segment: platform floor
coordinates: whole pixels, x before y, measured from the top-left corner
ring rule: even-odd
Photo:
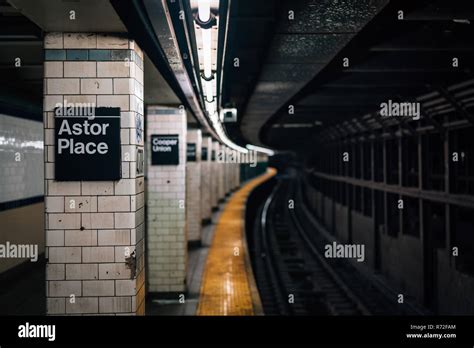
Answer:
[[[41,262],[32,263],[25,269],[20,271],[12,277],[7,280],[0,280],[0,315],[46,315],[46,298],[45,275],[45,263],[42,259]]]
[[[271,169],[267,173],[250,181],[230,197],[216,226],[212,243],[207,259],[203,277],[197,315],[229,315],[233,316],[246,315],[256,315],[255,287],[251,273],[251,267],[247,259],[244,233],[245,227],[244,214],[247,197],[254,188],[275,174]]]

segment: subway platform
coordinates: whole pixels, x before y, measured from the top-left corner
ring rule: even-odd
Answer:
[[[189,253],[187,281],[189,290],[184,297],[164,298],[153,298],[149,299],[146,306],[148,315],[197,315],[212,316],[259,315],[263,314],[259,296],[249,258],[245,237],[245,223],[244,218],[247,198],[251,190],[274,175],[276,170],[269,168],[268,172],[246,183],[230,195],[225,202],[220,204],[219,210],[212,215],[212,223],[204,227],[202,243],[200,247],[192,249]]]
[[[209,315],[262,315],[263,313],[250,262],[245,237],[245,215],[246,201],[250,192],[263,182],[275,175],[275,169],[269,168],[267,172],[247,182],[240,188],[234,190],[214,209],[211,220],[206,222],[202,230],[202,243],[189,249],[186,282],[186,293],[162,296],[148,296],[146,306],[146,315]],[[3,276],[5,286],[0,289],[0,315],[46,315],[46,308],[44,280],[45,276],[45,261],[43,257],[39,262],[27,267],[23,267]]]
[[[474,81],[474,8],[472,0],[161,0],[0,0],[0,348],[4,348],[3,331],[12,338],[5,343],[28,343],[17,329],[30,314],[58,328],[58,341],[63,339],[71,322],[79,334],[95,332],[108,343],[134,343],[146,335],[172,335],[167,325],[184,327],[182,338],[196,343],[206,326],[217,332],[230,321],[236,322],[234,338],[256,337],[257,343],[309,335],[312,343],[327,335],[328,341],[362,342],[391,335],[397,342],[415,340],[421,324],[448,321],[448,328],[437,332],[448,345],[456,332],[451,323],[474,316]],[[114,322],[110,337],[105,337],[102,322]],[[299,324],[314,318],[316,322],[309,331]],[[274,326],[265,334],[260,323]],[[153,330],[144,330],[143,322],[151,323]]]

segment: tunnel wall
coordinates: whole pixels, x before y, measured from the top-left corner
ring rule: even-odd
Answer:
[[[328,197],[323,197],[324,213],[324,223],[327,229],[332,232],[334,228],[332,215],[333,217],[333,200]]]
[[[358,267],[383,274],[393,289],[425,306],[435,314],[468,314],[474,311],[471,295],[474,287],[474,244],[472,215],[474,211],[474,167],[465,161],[455,159],[455,155],[474,156],[474,142],[472,135],[474,128],[471,124],[452,129],[447,126],[445,135],[441,135],[421,122],[420,129],[415,135],[397,126],[388,132],[372,137],[356,137],[325,144],[306,163],[305,188],[305,200],[313,213],[330,233],[341,242],[365,244],[366,261]],[[343,154],[349,154],[349,161],[343,161]]]
[[[349,227],[348,225],[349,211],[348,207],[342,205],[336,202],[335,207],[335,220],[339,223],[336,223],[335,227],[335,231],[336,237],[340,240],[344,242],[348,242],[349,240]]]
[[[374,261],[374,234],[373,230],[374,228],[372,219],[361,214],[357,212],[352,212],[351,218],[351,222],[352,238],[353,243],[361,244],[365,245],[365,260],[364,265],[367,265],[369,267],[373,267]]]
[[[382,234],[381,238],[382,272],[396,281],[400,289],[407,292],[419,301],[423,302],[423,270],[422,249],[418,240],[409,236],[400,236],[399,240]]]
[[[438,249],[438,274],[442,275],[438,278],[437,297],[445,300],[440,302],[440,312],[450,315],[471,315],[474,311],[474,302],[471,301],[467,302],[463,299],[471,298],[474,293],[474,279],[464,274],[457,271],[453,271],[448,258]]]

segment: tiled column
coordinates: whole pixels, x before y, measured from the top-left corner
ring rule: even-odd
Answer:
[[[227,171],[228,179],[228,193],[231,194],[234,188],[234,165],[233,161],[235,161],[235,151],[231,149],[229,149],[229,155],[230,159],[228,165],[228,173]]]
[[[233,163],[231,164],[230,165],[231,186],[231,190],[233,191],[235,190],[237,185],[236,186],[236,182],[235,171],[236,165],[237,164]]]
[[[210,223],[212,215],[211,190],[211,177],[212,173],[211,166],[212,138],[208,136],[202,137],[201,158],[201,197],[202,201],[201,212],[201,218],[204,223]]]
[[[230,166],[231,186],[230,188],[232,192],[233,191],[236,189],[236,182],[235,171],[236,163],[232,163],[228,166]],[[237,152],[235,151],[233,151],[233,156],[235,162],[237,159]]]
[[[148,262],[148,283],[150,292],[185,292],[186,264],[187,258],[185,186],[186,182],[186,136],[187,130],[186,113],[179,109],[154,106],[147,106],[147,113],[147,188],[147,212]],[[179,140],[179,165],[151,165],[151,139],[152,135],[177,135]]]
[[[63,33],[50,33],[45,36],[44,93],[45,163],[46,259],[47,314],[144,314],[145,309],[144,230],[144,179],[142,173],[137,173],[137,153],[143,150],[142,128],[143,120],[143,53],[134,41],[118,36],[110,35]],[[73,107],[85,103],[92,107],[120,107],[121,179],[117,181],[55,181],[54,108],[67,103]],[[97,168],[89,168],[91,172]]]
[[[233,152],[233,160],[234,162],[230,164],[229,163],[230,178],[231,176],[230,187],[231,192],[233,192],[234,191],[236,187],[235,178],[235,167],[236,163],[234,163],[236,161],[237,157],[237,153],[234,149]]]
[[[224,189],[224,195],[226,196],[228,195],[230,191],[229,186],[230,188],[229,166],[228,160],[229,158],[229,149],[227,146],[223,146],[223,150],[225,153],[225,161],[223,165]]]
[[[188,244],[192,244],[201,245],[201,225],[202,227],[201,211],[203,204],[201,193],[201,151],[202,139],[201,130],[188,130],[187,135],[187,142],[189,147],[187,156],[186,169],[186,212],[187,220]]]
[[[217,182],[218,191],[217,195],[219,203],[224,201],[225,197],[224,175],[225,175],[224,171],[225,163],[225,149],[224,145],[217,143],[217,166],[218,184]]]
[[[235,166],[234,171],[235,183],[235,187],[236,189],[239,188],[240,184],[240,163],[236,163]]]
[[[213,211],[214,210],[218,209],[218,203],[219,199],[218,195],[219,177],[219,169],[220,165],[217,160],[217,157],[219,149],[219,143],[216,141],[212,141],[211,165],[212,174],[211,177],[211,199]]]
[[[235,188],[238,189],[240,185],[240,163],[236,163],[234,166],[234,174]]]
[[[233,175],[232,169],[232,165],[231,163],[227,163],[226,178],[227,185],[226,190],[228,195],[230,195],[232,191],[232,184],[233,180],[232,173]]]
[[[235,164],[233,163],[229,163],[228,166],[228,186],[229,194],[230,192],[231,194],[235,187],[235,181],[234,172]]]
[[[232,192],[234,191],[235,187],[235,163],[230,163],[229,166],[229,191]]]

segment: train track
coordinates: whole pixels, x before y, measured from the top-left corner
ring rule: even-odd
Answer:
[[[323,235],[317,232],[308,215],[308,210],[304,208],[300,190],[300,182],[295,174],[280,179],[258,214],[260,218],[255,221],[252,253],[254,272],[259,290],[264,312],[268,315],[382,315],[420,314],[407,312],[406,308],[401,310],[395,298],[382,291],[353,267],[348,260],[324,258],[323,248],[328,242]]]

